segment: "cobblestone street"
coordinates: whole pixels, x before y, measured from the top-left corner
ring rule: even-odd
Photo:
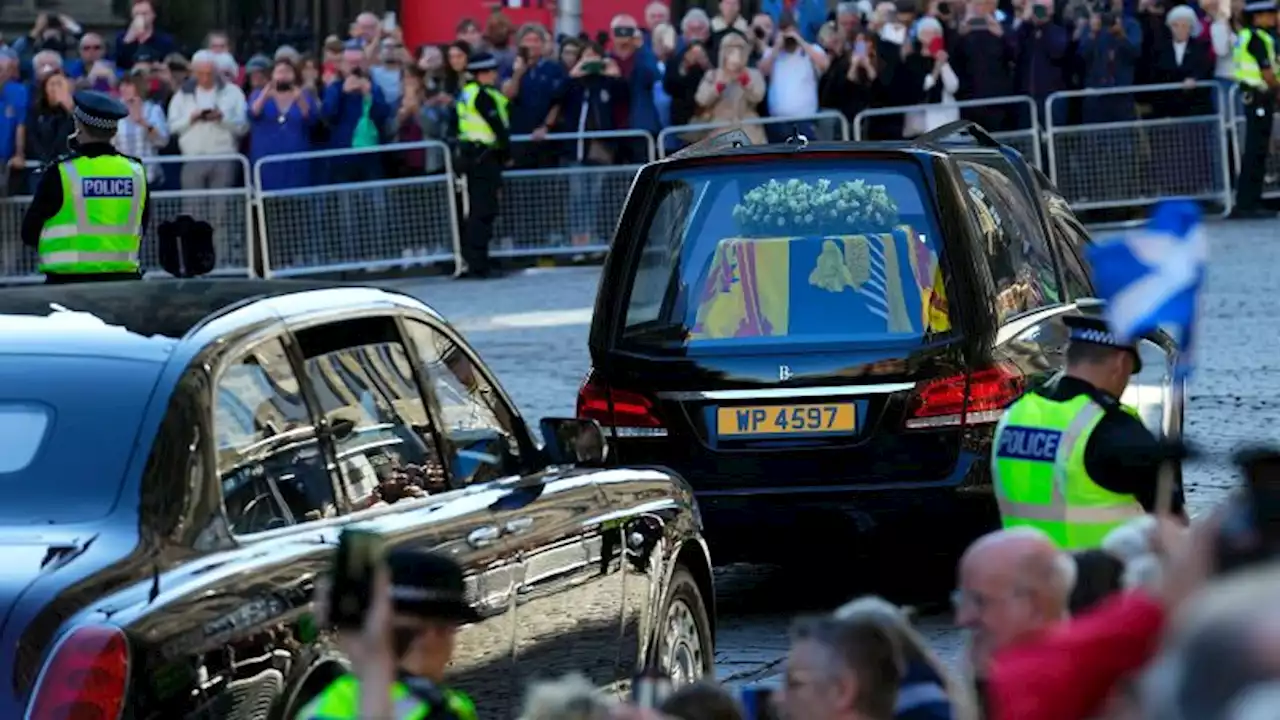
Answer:
[[[1219,502],[1237,480],[1227,458],[1231,450],[1254,441],[1276,442],[1280,425],[1280,294],[1277,290],[1276,268],[1280,267],[1280,224],[1272,221],[1210,224],[1210,274],[1204,301],[1198,371],[1188,389],[1185,434],[1204,456],[1185,468],[1186,491],[1194,514]],[[458,283],[443,279],[398,281],[391,284],[426,300],[464,331],[502,380],[529,419],[572,415],[577,388],[589,364],[586,335],[599,276],[598,268],[535,269],[494,281]],[[769,676],[781,668],[789,617],[812,604],[806,602],[831,580],[809,577],[805,588],[771,568],[736,566],[719,571],[720,616],[717,657],[720,678],[737,681]],[[962,645],[962,635],[951,628],[945,613],[922,616],[921,629],[945,658],[954,662]]]

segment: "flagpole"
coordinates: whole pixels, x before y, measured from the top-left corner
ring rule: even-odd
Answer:
[[[1180,459],[1166,457],[1161,461],[1159,469],[1156,502],[1157,516],[1168,516],[1172,514],[1173,499],[1175,491],[1175,483],[1178,466]],[[1185,408],[1184,401],[1184,389],[1185,383],[1179,379],[1174,382],[1170,396],[1170,401],[1174,409]],[[1169,430],[1166,439],[1170,444],[1182,442],[1181,417],[1179,422]]]

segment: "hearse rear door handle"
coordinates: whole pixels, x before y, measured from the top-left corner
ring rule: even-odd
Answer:
[[[472,531],[467,537],[467,541],[470,546],[474,548],[483,548],[489,546],[499,539],[502,533],[500,529],[496,526],[483,526]]]

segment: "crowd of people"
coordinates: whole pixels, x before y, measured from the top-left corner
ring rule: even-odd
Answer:
[[[860,597],[828,613],[802,616],[793,621],[782,684],[764,693],[760,686],[732,690],[707,681],[660,691],[648,685],[627,704],[578,677],[552,678],[528,687],[522,720],[957,720],[1248,720],[1275,717],[1280,666],[1274,659],[1280,625],[1273,601],[1280,596],[1280,576],[1267,559],[1276,549],[1266,525],[1251,525],[1252,510],[1241,497],[1189,527],[1175,515],[1142,516],[1112,530],[1099,548],[1066,552],[1044,531],[1025,526],[1002,529],[980,537],[961,555],[953,597],[956,624],[969,633],[965,655],[952,664],[942,661],[912,624],[910,610],[873,596]],[[436,635],[393,643],[399,609],[382,590],[376,591],[363,628],[342,636],[361,692],[321,697],[304,717],[390,717],[387,688],[406,673],[442,690],[459,718],[476,717],[466,690],[448,687],[446,670],[454,623],[432,615]],[[420,576],[399,576],[392,562],[390,583],[428,582]],[[336,714],[340,699],[348,714]]]
[[[1170,6],[1163,0],[968,0],[915,0],[838,2],[764,3],[765,13],[743,16],[741,0],[720,0],[714,16],[696,8],[675,19],[661,0],[649,4],[641,18],[618,15],[606,30],[559,38],[540,24],[515,27],[502,13],[458,24],[454,43],[407,48],[399,31],[368,12],[355,19],[346,37],[329,36],[316,56],[284,44],[269,54],[237,57],[226,32],[210,32],[201,48],[188,56],[165,28],[152,0],[135,0],[130,26],[113,38],[85,31],[67,15],[42,14],[30,32],[0,49],[0,163],[10,196],[33,190],[41,168],[67,150],[72,91],[87,87],[118,94],[132,110],[116,141],[123,152],[140,157],[181,156],[184,160],[152,166],[150,179],[161,189],[201,190],[248,181],[232,162],[189,162],[184,158],[242,153],[252,161],[271,155],[425,140],[453,141],[455,99],[467,82],[467,58],[482,50],[499,59],[501,92],[510,99],[511,135],[534,138],[513,147],[511,166],[518,169],[642,162],[647,144],[614,137],[588,142],[543,139],[549,134],[628,130],[656,135],[666,127],[764,117],[784,119],[767,127],[747,126],[752,136],[834,132],[829,123],[812,123],[813,114],[830,109],[851,120],[865,108],[928,105],[938,108],[874,118],[863,131],[871,137],[913,136],[963,115],[997,131],[1029,126],[1027,107],[1007,104],[958,110],[948,102],[1026,94],[1040,104],[1057,90],[1153,83],[1186,83],[1186,93],[1102,95],[1079,105],[1055,104],[1055,123],[1131,120],[1140,109],[1161,116],[1195,115],[1214,110],[1210,93],[1189,87],[1199,81],[1232,82],[1234,14],[1223,2]],[[277,162],[263,168],[264,190],[441,172],[445,165],[440,153],[412,151],[358,155],[341,163]],[[669,137],[671,146],[699,138],[693,131]]]

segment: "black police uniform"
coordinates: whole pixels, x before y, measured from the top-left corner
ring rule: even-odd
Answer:
[[[1236,205],[1231,217],[1246,218],[1274,217],[1274,213],[1268,212],[1260,206],[1264,183],[1266,163],[1269,152],[1276,101],[1276,89],[1269,86],[1265,91],[1242,83],[1239,88],[1244,108],[1245,129],[1237,185]],[[1258,14],[1275,13],[1277,6],[1275,0],[1259,0],[1245,4],[1244,12],[1246,24],[1252,29],[1252,36],[1245,50],[1255,58],[1261,70],[1274,70],[1261,33],[1267,33],[1276,41],[1276,27],[1259,27],[1255,19]]]
[[[34,249],[38,249],[41,234],[46,223],[58,214],[64,203],[61,175],[55,168],[60,163],[78,157],[96,157],[104,155],[120,155],[141,162],[138,158],[120,154],[110,142],[70,143],[68,152],[56,158],[43,174],[32,201],[23,219],[21,234],[23,244]],[[74,116],[77,124],[114,133],[117,123],[129,115],[129,110],[122,102],[106,94],[94,91],[79,91],[74,94]],[[88,273],[61,275],[51,273],[46,275],[46,284],[56,284],[139,279],[141,273]],[[148,227],[151,209],[150,190],[148,186],[144,199],[141,226],[144,230]]]
[[[462,244],[462,254],[466,269],[458,278],[487,278],[494,273],[489,256],[489,245],[492,238],[494,225],[498,217],[503,170],[509,153],[510,131],[500,112],[496,102],[487,92],[480,92],[475,101],[476,110],[489,125],[498,141],[491,147],[462,141],[459,149],[461,169],[467,179],[468,216],[465,223]],[[469,72],[496,71],[498,67],[496,59],[489,53],[481,52],[473,55],[467,67]]]
[[[1134,496],[1148,513],[1157,510],[1159,472],[1162,461],[1178,454],[1178,449],[1158,440],[1142,422],[1123,410],[1119,400],[1083,379],[1064,375],[1035,392],[1051,400],[1064,402],[1085,394],[1107,411],[1087,440],[1084,456],[1085,467],[1091,479],[1100,486],[1114,493]],[[1068,316],[1063,319],[1071,332],[1071,343],[1086,342],[1128,350],[1133,353],[1135,360],[1135,373],[1141,370],[1141,359],[1133,346],[1118,343],[1103,319],[1089,316]],[[1180,484],[1173,489],[1171,511],[1175,514],[1183,513],[1184,493]]]

